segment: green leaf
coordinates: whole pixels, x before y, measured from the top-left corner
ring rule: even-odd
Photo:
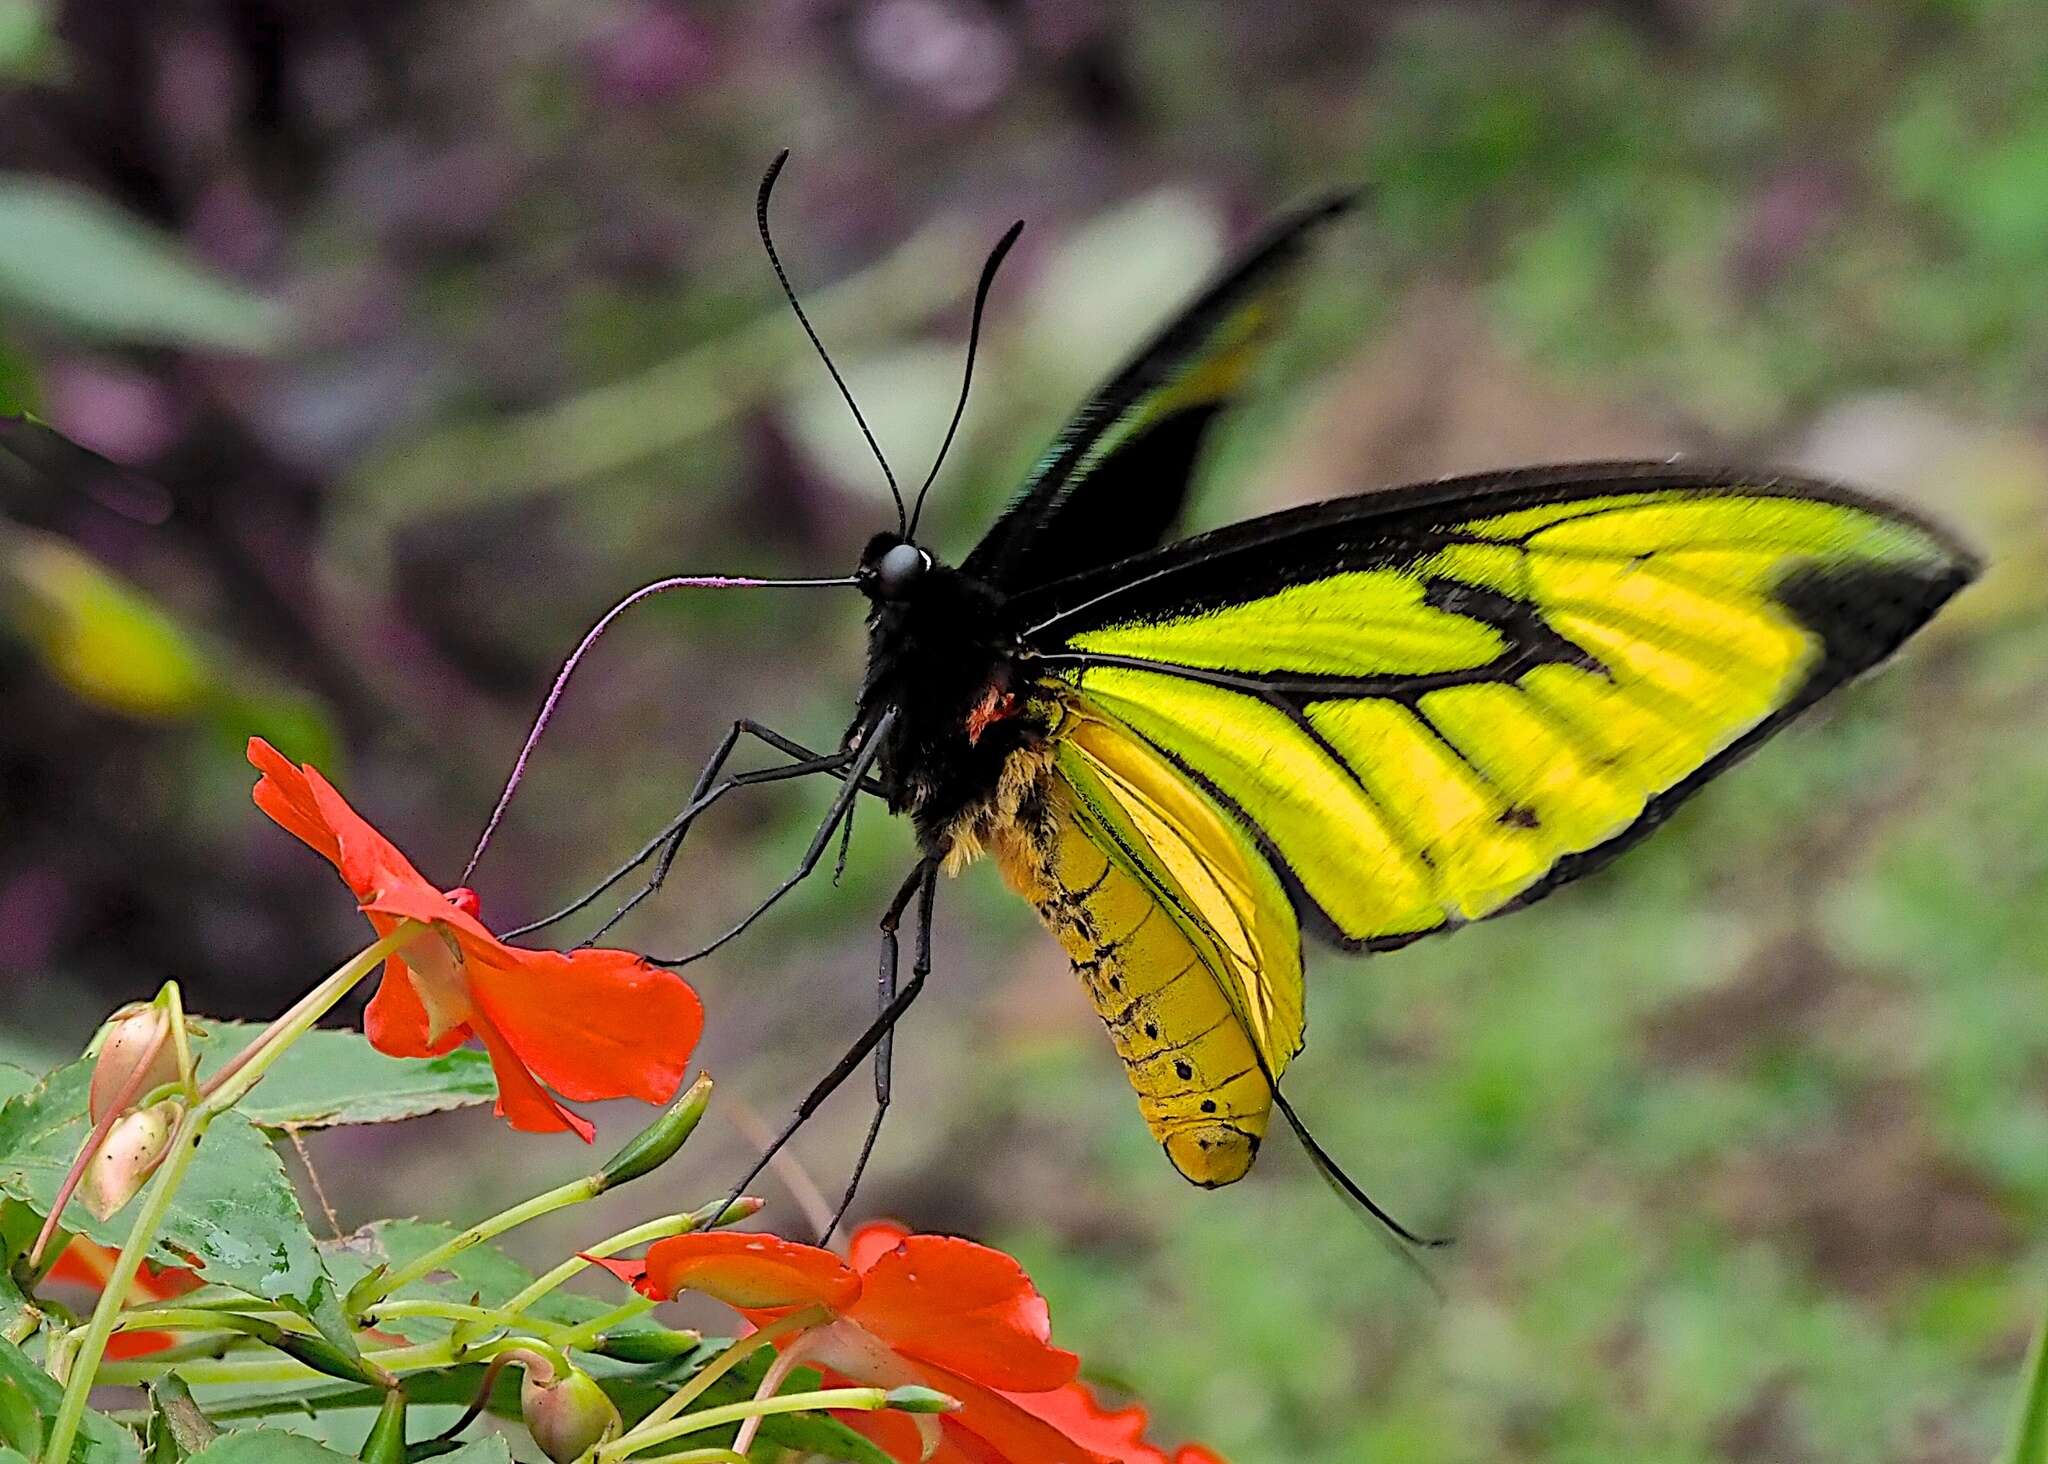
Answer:
[[[36,1075],[23,1068],[0,1061],[0,1103],[35,1086],[38,1080]]]
[[[207,1281],[291,1305],[311,1316],[332,1307],[333,1289],[298,1202],[268,1137],[237,1112],[228,1112],[213,1121],[168,1212],[152,1258],[173,1266],[197,1263]],[[0,1105],[0,1193],[21,1200],[46,1215],[66,1170],[89,1132],[86,1114],[91,1062],[82,1060],[60,1069],[34,1088]],[[79,1206],[73,1206],[65,1215],[65,1226],[118,1249],[125,1241],[129,1224],[124,1212],[101,1222]]]
[[[273,348],[282,338],[285,317],[281,306],[220,278],[193,262],[176,242],[83,190],[35,176],[0,176],[0,307],[38,314],[83,334],[122,340],[252,352]]]
[[[2028,1353],[2025,1384],[2015,1410],[2012,1432],[2003,1456],[2004,1464],[2048,1464],[2048,1319],[2037,1330]]]
[[[0,1464],[30,1464],[29,1460],[22,1454],[11,1447],[0,1445]]]
[[[262,1127],[305,1129],[393,1121],[492,1101],[498,1093],[487,1054],[478,1049],[463,1048],[433,1059],[400,1059],[377,1052],[358,1031],[319,1030],[309,1033],[285,1053],[237,1110]],[[207,1033],[193,1045],[202,1071],[223,1064],[262,1030],[258,1025],[200,1020]]]
[[[15,1335],[18,1328],[25,1334],[31,1310],[31,1303],[6,1269],[0,1266],[0,1335],[11,1337]]]
[[[513,1464],[508,1442],[501,1436],[493,1436],[467,1444],[451,1453],[438,1456],[437,1464]]]
[[[63,1390],[18,1348],[0,1340],[0,1443],[11,1445],[34,1458],[40,1455],[50,1424],[61,1406]],[[133,1435],[103,1414],[87,1409],[68,1464],[132,1464],[139,1456]]]
[[[157,1380],[149,1389],[153,1409],[146,1432],[144,1464],[180,1464],[192,1454],[209,1446],[220,1437],[220,1432],[200,1409],[183,1379],[173,1372]]]
[[[192,1464],[329,1464],[333,1461],[353,1464],[349,1457],[303,1436],[274,1430],[227,1434],[203,1451],[191,1456]]]

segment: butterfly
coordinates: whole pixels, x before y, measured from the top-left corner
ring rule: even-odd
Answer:
[[[839,749],[821,754],[753,722],[738,723],[700,779],[689,807],[612,879],[656,857],[655,888],[693,818],[725,791],[755,781],[828,773],[844,785],[795,875],[723,937],[671,966],[716,950],[818,865],[864,790],[913,823],[921,856],[883,918],[877,1018],[798,1108],[777,1147],[873,1052],[878,1107],[853,1175],[856,1184],[889,1103],[890,1034],[929,973],[936,880],[987,858],[1058,940],[1122,1063],[1145,1122],[1178,1173],[1207,1188],[1247,1174],[1278,1110],[1322,1172],[1396,1235],[1417,1242],[1332,1161],[1287,1102],[1280,1083],[1303,1044],[1305,935],[1346,951],[1383,951],[1521,908],[1604,865],[1653,831],[1685,800],[1823,697],[1887,658],[1978,572],[1972,554],[1935,524],[1844,487],[1780,473],[1650,462],[1583,463],[1464,476],[1312,504],[1168,543],[1204,446],[1280,331],[1312,241],[1351,207],[1331,197],[1283,217],[1089,399],[977,544],[954,565],[916,534],[929,476],[909,513],[870,540],[850,578],[868,602],[868,661],[854,717]],[[741,736],[766,740],[791,761],[719,781]],[[909,983],[898,986],[898,924],[916,902],[916,957]],[[981,273],[967,370],[988,290],[1014,228]],[[772,168],[757,203],[764,244],[808,333],[765,224]]]

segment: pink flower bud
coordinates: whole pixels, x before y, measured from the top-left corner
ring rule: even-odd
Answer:
[[[119,1104],[123,1107],[162,1085],[179,1079],[175,1046],[170,1039],[170,1015],[163,1007],[152,1004],[128,1008],[111,1019],[99,1048],[89,1088],[89,1113],[95,1125]]]
[[[522,1417],[537,1446],[556,1464],[569,1464],[620,1429],[623,1421],[615,1405],[590,1376],[573,1368],[560,1378],[543,1381],[544,1374],[553,1370],[528,1366],[521,1389]]]
[[[80,1188],[82,1201],[93,1215],[103,1221],[115,1214],[136,1194],[167,1153],[182,1114],[182,1105],[175,1100],[166,1100],[151,1107],[126,1113],[113,1124],[103,1145],[87,1166]]]

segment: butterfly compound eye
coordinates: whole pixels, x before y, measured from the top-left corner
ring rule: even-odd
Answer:
[[[898,598],[906,594],[930,565],[929,555],[913,544],[901,543],[888,550],[876,565],[878,589],[885,598]]]

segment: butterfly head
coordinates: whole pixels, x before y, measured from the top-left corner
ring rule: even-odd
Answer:
[[[899,534],[885,532],[876,535],[867,546],[854,576],[856,584],[876,604],[900,603],[911,598],[935,564],[929,552]]]

